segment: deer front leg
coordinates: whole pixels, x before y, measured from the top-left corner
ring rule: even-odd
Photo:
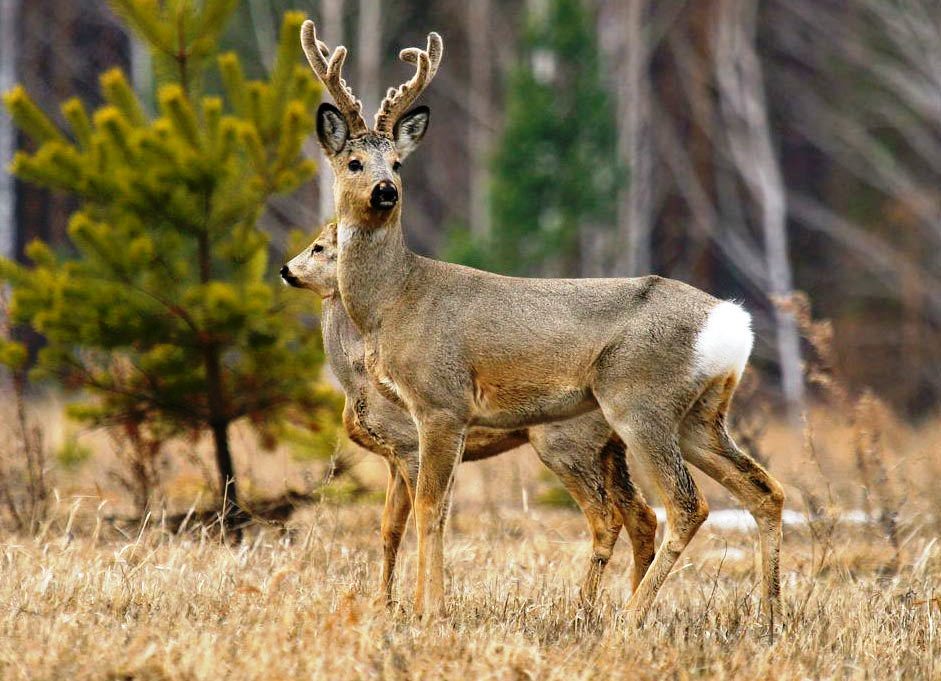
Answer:
[[[393,600],[393,587],[395,566],[399,547],[411,510],[412,505],[407,481],[401,472],[393,461],[389,461],[389,477],[381,525],[381,534],[383,545],[384,559],[382,573],[382,592],[380,597],[385,599],[386,605],[391,607]]]
[[[415,615],[421,617],[424,613],[427,600],[428,612],[433,615],[443,614],[445,605],[444,592],[443,535],[448,511],[449,489],[454,470],[463,455],[466,426],[464,422],[447,414],[436,413],[418,418],[420,454],[415,500],[418,553],[417,578],[414,607]]]

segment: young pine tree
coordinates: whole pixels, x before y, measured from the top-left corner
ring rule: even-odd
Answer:
[[[285,296],[268,259],[268,239],[256,224],[270,196],[292,190],[314,174],[314,165],[300,158],[301,141],[310,133],[320,90],[310,70],[301,63],[298,35],[304,15],[290,12],[284,17],[275,65],[267,81],[247,81],[235,54],[215,54],[220,32],[237,4],[235,0],[114,0],[115,9],[153,52],[159,111],[153,116],[144,109],[121,70],[108,71],[100,77],[104,106],[90,115],[79,100],[64,101],[60,110],[68,128],[62,131],[19,86],[3,96],[14,122],[34,143],[33,153],[17,153],[10,168],[19,178],[76,196],[80,205],[68,225],[73,253],[59,254],[40,241],[27,246],[28,266],[0,260],[0,278],[13,285],[11,316],[16,323],[30,326],[45,338],[33,373],[90,394],[95,398],[73,409],[73,414],[96,424],[118,426],[133,437],[163,438],[169,435],[211,433],[228,520],[235,519],[239,498],[229,439],[229,426],[240,418],[252,424],[268,445],[292,426],[323,432],[335,404],[330,395],[314,386],[323,358],[317,333],[301,324],[295,306],[303,301]],[[207,70],[216,66],[225,96],[206,95],[203,86]],[[9,344],[0,350],[0,359],[14,365],[25,360],[24,348]]]
[[[580,275],[582,231],[597,225],[613,225],[615,214],[616,183],[626,179],[617,157],[615,111],[601,81],[597,43],[590,15],[580,0],[548,0],[543,10],[529,17],[519,62],[510,74],[506,97],[507,120],[492,168],[492,233],[487,243],[473,243],[465,233],[455,232],[451,246],[452,256],[472,265],[510,274]]]

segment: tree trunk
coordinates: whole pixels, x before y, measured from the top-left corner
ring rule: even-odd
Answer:
[[[129,38],[130,44],[130,69],[133,87],[148,113],[154,111],[154,82],[152,61],[150,52],[146,45],[135,35],[131,34]]]
[[[332,48],[343,43],[343,0],[323,0],[321,10],[321,22],[317,32],[322,34],[322,39]],[[322,224],[334,216],[333,181],[333,171],[324,157],[318,168],[319,186],[319,219]]]
[[[617,243],[614,265],[614,274],[636,276],[649,273],[652,267],[650,237],[651,228],[652,168],[651,88],[649,77],[649,65],[652,49],[644,24],[649,0],[627,0],[617,8],[621,15],[618,22],[623,28],[624,55],[617,70],[616,96],[619,124],[617,134],[618,157],[630,170],[629,180],[621,184],[617,199]]]
[[[239,503],[238,489],[235,470],[229,446],[228,431],[229,420],[222,418],[210,424],[213,437],[213,443],[219,477],[222,502],[222,514],[226,527],[230,527],[239,515],[241,510]]]
[[[268,72],[272,69],[277,49],[278,37],[277,27],[272,19],[270,3],[266,0],[249,0],[248,5],[249,14],[256,43],[261,61]]]
[[[224,391],[218,349],[214,343],[208,343],[204,349],[204,368],[206,372],[207,392],[209,411],[209,424],[212,432],[217,466],[220,482],[220,490],[223,503],[223,517],[226,522],[239,507],[239,501],[235,470],[229,446],[228,433],[229,420],[225,413]]]
[[[380,91],[379,78],[381,39],[381,3],[376,0],[360,0],[357,43],[358,77],[358,86],[357,90],[362,100],[364,114],[367,118],[375,112],[378,107]]]
[[[0,0],[4,4],[0,32],[3,36],[1,50],[15,59],[15,77],[36,100],[42,110],[53,112],[53,120],[61,121],[60,102],[76,95],[92,108],[100,104],[99,77],[103,67],[127,66],[128,44],[126,33],[112,18],[106,3],[71,3],[58,0]],[[15,252],[22,258],[24,246],[37,238],[58,247],[68,242],[67,227],[70,215],[78,206],[75,196],[48,190],[31,183],[13,178],[13,197],[17,223],[15,230]],[[13,25],[7,20],[8,2],[15,8]],[[0,158],[0,175],[5,174],[9,157]],[[6,33],[11,30],[16,34],[11,46]],[[4,111],[0,118],[8,120]]]
[[[492,128],[489,122],[492,103],[492,81],[491,77],[492,53],[489,46],[491,5],[491,0],[477,0],[468,3],[466,12],[469,59],[469,97],[470,109],[468,135],[470,167],[469,225],[471,232],[477,240],[486,239],[491,234],[491,217],[489,195],[489,168]]]
[[[6,92],[12,88],[16,78],[15,69],[16,41],[16,25],[19,0],[0,0],[0,92]],[[15,258],[16,241],[15,236],[14,184],[11,175],[4,171],[0,171],[0,257]],[[4,114],[0,116],[0,164],[6,166],[12,158],[15,148],[15,140],[12,121],[8,115]]]
[[[786,193],[778,162],[773,148],[760,62],[754,46],[757,6],[750,0],[721,0],[716,24],[715,55],[718,85],[730,152],[742,180],[759,209],[759,219],[763,234],[769,293],[772,299],[791,296],[792,291],[792,271],[788,253],[786,225]],[[803,403],[804,389],[798,327],[793,314],[773,305],[783,393],[792,420],[795,424]]]
[[[211,339],[203,343],[203,355],[208,407],[208,421],[213,437],[217,468],[219,474],[223,524],[226,528],[235,532],[235,537],[240,538],[236,525],[242,520],[243,513],[239,504],[239,500],[235,469],[229,446],[228,427],[230,420],[226,410],[223,378],[218,345]],[[211,257],[209,235],[203,231],[198,238],[198,253],[201,283],[208,284],[211,278]]]

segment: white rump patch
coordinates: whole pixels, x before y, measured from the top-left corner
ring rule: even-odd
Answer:
[[[715,306],[709,313],[703,327],[696,338],[695,347],[694,374],[709,376],[719,376],[733,371],[737,378],[741,377],[753,346],[753,334],[751,328],[751,316],[738,304],[725,301]]]

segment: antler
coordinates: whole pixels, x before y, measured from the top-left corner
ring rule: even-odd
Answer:
[[[352,90],[346,83],[341,74],[343,66],[348,50],[342,45],[335,48],[332,54],[326,44],[317,39],[315,25],[311,20],[305,20],[301,28],[301,44],[311,67],[332,97],[349,126],[350,136],[357,136],[368,132],[368,127],[362,113],[362,104],[353,94]]]
[[[384,134],[391,134],[396,121],[415,101],[435,76],[443,54],[443,45],[441,37],[434,31],[428,34],[426,49],[408,48],[400,52],[400,60],[416,65],[416,73],[410,80],[395,88],[389,88],[375,116],[374,131]]]

